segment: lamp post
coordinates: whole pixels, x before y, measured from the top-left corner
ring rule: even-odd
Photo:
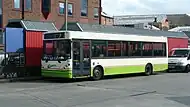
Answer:
[[[68,13],[68,0],[65,0],[65,30],[67,33],[67,27],[68,21],[67,23]]]

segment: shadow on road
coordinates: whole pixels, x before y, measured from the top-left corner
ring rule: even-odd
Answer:
[[[94,81],[90,78],[83,78],[71,79],[55,78],[40,78],[42,79],[32,80],[20,80],[17,82],[28,82],[32,83],[30,82],[35,83],[75,83],[79,82]],[[145,76],[144,73],[139,73],[135,74],[131,74],[119,75],[110,76],[106,76],[101,80],[108,80],[112,79],[113,81],[113,79],[117,80],[115,79],[128,78],[136,78]],[[153,74],[153,76],[156,75],[161,75],[166,73],[155,73],[157,74]]]

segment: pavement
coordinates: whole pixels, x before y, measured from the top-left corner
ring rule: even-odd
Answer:
[[[0,83],[0,107],[190,107],[190,73],[163,73],[158,75],[146,76],[128,76],[120,78],[107,78],[103,80],[97,81],[91,81],[87,80],[74,82],[54,81],[44,81],[40,80],[36,81],[4,83]]]

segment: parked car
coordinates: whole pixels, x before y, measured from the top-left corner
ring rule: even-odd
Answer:
[[[188,48],[174,48],[173,50],[172,48],[171,54],[168,59],[168,72],[176,71],[185,72],[187,73],[190,72],[190,49]]]

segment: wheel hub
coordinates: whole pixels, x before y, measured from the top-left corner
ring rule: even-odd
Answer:
[[[146,73],[150,74],[151,72],[150,68],[151,69],[152,68],[148,67],[146,69]]]
[[[99,73],[100,71],[99,70],[95,70],[94,75],[95,73],[96,78],[97,77],[101,74]]]

